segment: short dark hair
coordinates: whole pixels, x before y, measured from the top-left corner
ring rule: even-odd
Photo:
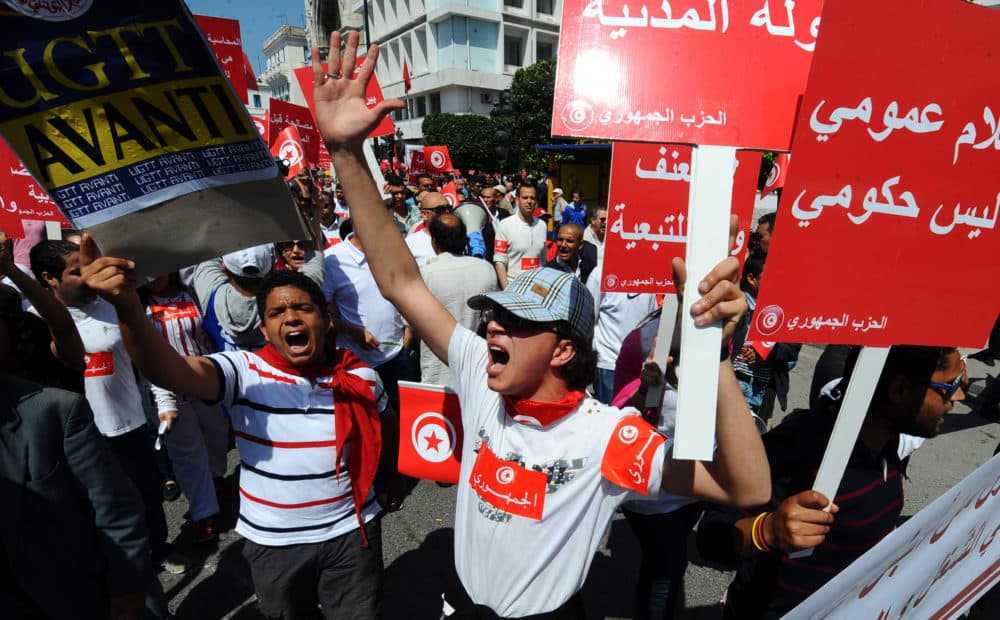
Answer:
[[[948,356],[957,349],[950,347],[903,345],[893,345],[890,350],[872,398],[872,407],[884,407],[888,399],[887,387],[893,378],[903,376],[911,386],[918,387],[929,383],[932,374],[947,367]],[[839,387],[842,392],[846,389],[855,366],[861,347],[853,347],[849,353],[845,363],[844,378]]]
[[[597,353],[594,349],[591,340],[582,338],[575,333],[565,321],[558,321],[556,325],[556,333],[558,338],[572,340],[576,347],[576,352],[573,358],[559,369],[560,374],[570,390],[582,390],[593,383],[596,374],[597,364]]]
[[[297,288],[307,293],[311,299],[320,309],[324,317],[329,315],[327,304],[320,286],[310,278],[296,271],[286,270],[273,270],[262,279],[256,291],[256,301],[259,315],[263,321],[265,313],[267,298],[274,289],[287,286]]]
[[[79,245],[68,241],[56,240],[46,240],[40,242],[31,248],[29,255],[32,273],[43,286],[47,286],[42,276],[46,272],[56,279],[61,281],[61,276],[66,266],[65,257],[80,250]]]
[[[427,228],[432,239],[437,246],[442,251],[458,255],[464,254],[465,249],[467,242],[467,234],[465,225],[460,218],[455,217],[455,223],[448,223],[450,218],[443,218],[439,216],[435,216],[431,221]]]
[[[770,212],[761,216],[758,220],[758,225],[767,223],[769,225],[769,229],[772,233],[774,231],[776,218],[776,212]]]
[[[386,183],[393,186],[403,186],[405,189],[405,183],[403,178],[396,174],[391,173],[385,177]]]
[[[425,173],[421,173],[416,175],[415,179],[418,185],[423,178],[430,179],[433,183],[433,179],[432,175]]]
[[[537,189],[533,185],[527,184],[519,185],[516,191],[516,197],[521,198],[521,193],[523,189],[530,189],[535,190],[537,196]]]
[[[749,255],[744,263],[740,284],[743,289],[747,284],[747,276],[751,275],[759,280],[764,268],[766,259],[764,255],[757,253],[753,253]]]
[[[483,174],[478,174],[473,176],[470,183],[478,183],[481,185],[486,186],[488,183],[487,179]]]

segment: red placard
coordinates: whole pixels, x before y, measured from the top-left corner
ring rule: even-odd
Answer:
[[[639,5],[621,0],[564,0],[552,125],[553,135],[720,145],[788,151],[799,96],[803,91],[818,30],[822,0],[686,0]]]
[[[310,162],[318,162],[320,157],[320,146],[322,139],[309,108],[270,98],[268,118],[268,133],[273,141],[277,141],[277,137],[282,130],[290,125],[297,128],[306,159]]]
[[[314,110],[314,90],[313,71],[311,67],[298,67],[294,72],[310,110]],[[385,99],[377,77],[374,71],[366,89],[366,104],[370,109]],[[386,115],[375,129],[368,135],[369,139],[395,133],[395,126],[390,115]],[[360,66],[364,59],[364,55],[357,59],[354,75],[356,77],[360,70]],[[327,70],[327,64],[323,62],[323,70]]]
[[[426,168],[428,172],[435,173],[446,173],[453,168],[449,152],[447,146],[442,145],[440,146],[425,146],[423,151]]]
[[[0,228],[11,238],[21,238],[25,237],[21,220],[59,221],[64,228],[70,228],[69,224],[47,193],[34,179],[17,156],[6,143],[0,140]]]
[[[414,477],[448,483],[457,483],[459,479],[462,438],[461,411],[458,396],[446,388],[404,381],[399,383],[400,401],[400,438],[398,466],[401,473]]]
[[[736,238],[730,254],[742,261],[747,249],[750,232],[755,229],[756,224],[753,220],[754,211],[757,201],[757,187],[763,155],[760,151],[750,151],[742,150],[737,152],[737,167],[734,175],[731,213],[738,216],[738,229]]]
[[[795,168],[790,170],[749,339],[801,342],[848,343],[878,346],[901,344],[978,347],[984,344],[1000,306],[1000,287],[984,282],[982,272],[997,264],[998,232],[1000,143],[997,120],[1000,80],[994,60],[1000,13],[965,3],[943,0],[866,2],[862,0],[828,2],[823,17],[823,29],[794,137]],[[905,14],[906,28],[895,27]]]
[[[684,258],[686,253],[688,210],[690,187],[692,146],[617,141],[613,145],[608,216],[603,273],[602,290],[610,292],[643,293],[664,293],[675,292],[671,263],[674,257]],[[756,185],[761,159],[760,152],[739,151],[733,189],[733,212],[740,216],[742,231],[744,219],[750,220],[756,195]],[[745,248],[746,233],[741,240]]]
[[[220,64],[225,75],[244,104],[248,104],[247,81],[247,74],[245,64],[245,54],[242,48],[242,44],[239,21],[235,20],[208,16],[194,15],[196,21],[206,37]]]

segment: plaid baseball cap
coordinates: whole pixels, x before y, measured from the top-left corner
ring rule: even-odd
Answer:
[[[474,296],[468,300],[468,306],[479,311],[496,304],[526,320],[540,322],[566,321],[576,335],[586,340],[592,340],[595,321],[594,301],[590,293],[574,274],[547,267],[543,267],[523,272],[510,282],[506,290]]]

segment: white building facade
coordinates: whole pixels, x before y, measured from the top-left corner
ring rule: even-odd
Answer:
[[[509,88],[515,71],[543,59],[555,59],[563,0],[368,0],[369,27],[372,40],[380,45],[382,52],[375,70],[385,96],[404,98],[408,109],[394,113],[394,120],[408,142],[419,142],[422,138],[421,124],[425,116],[435,113],[488,114],[502,91]],[[306,14],[311,38],[318,43],[329,35],[332,20],[322,23],[320,19],[336,6],[340,13],[342,28],[363,28],[364,0],[306,0]],[[412,85],[410,92],[404,96],[403,71],[404,59],[408,67]]]
[[[264,41],[263,51],[266,59],[266,69],[259,77],[259,81],[266,85],[271,98],[278,99],[302,106],[306,106],[306,101],[294,73],[294,69],[309,65],[309,42],[306,35],[306,29],[286,24],[282,26]],[[263,101],[265,108],[267,103]]]

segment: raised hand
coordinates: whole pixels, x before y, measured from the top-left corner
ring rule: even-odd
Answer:
[[[379,123],[385,114],[397,109],[404,109],[405,103],[398,99],[385,99],[370,110],[366,104],[365,91],[374,69],[379,52],[378,45],[371,45],[356,77],[354,75],[359,39],[359,34],[355,31],[348,33],[345,49],[341,52],[342,35],[336,31],[330,34],[328,70],[324,72],[318,48],[313,48],[311,54],[314,82],[315,115],[320,132],[330,152],[338,149],[360,147],[364,140]]]
[[[90,288],[112,303],[129,293],[134,293],[134,284],[135,280],[134,263],[126,259],[110,257],[102,257],[95,242],[89,233],[84,233],[80,245],[80,261],[81,275],[85,284]]]

